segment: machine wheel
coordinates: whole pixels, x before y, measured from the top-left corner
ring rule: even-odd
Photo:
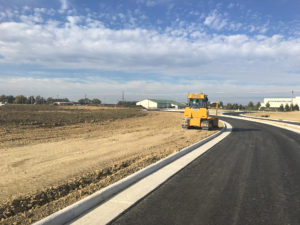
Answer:
[[[209,120],[203,120],[201,124],[202,129],[205,130],[211,130],[213,127],[213,121]]]
[[[183,129],[188,129],[189,127],[189,119],[185,119],[187,118],[183,119],[182,124],[181,124]]]
[[[204,130],[208,130],[209,128],[209,121],[208,120],[205,120],[201,121],[201,128]]]
[[[209,125],[208,130],[212,130],[213,128],[213,121],[209,121]]]

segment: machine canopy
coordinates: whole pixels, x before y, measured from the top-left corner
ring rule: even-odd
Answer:
[[[190,100],[189,98],[189,107],[194,108],[207,108],[207,104],[208,100],[207,98],[201,99],[195,99],[191,98]]]

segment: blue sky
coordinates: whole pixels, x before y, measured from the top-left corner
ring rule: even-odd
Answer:
[[[300,1],[296,0],[201,1],[161,0],[118,0],[103,1],[55,0],[51,1],[41,0],[0,0],[0,94],[17,94],[67,97],[73,100],[81,99],[85,94],[90,98],[98,97],[105,102],[110,103],[120,100],[123,90],[127,100],[139,100],[145,98],[171,99],[184,101],[188,92],[206,92],[212,101],[247,103],[249,100],[260,101],[265,97],[290,97],[292,89],[299,97],[300,88]]]

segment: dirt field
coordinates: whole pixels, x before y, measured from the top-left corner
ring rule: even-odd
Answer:
[[[96,121],[72,124],[50,128],[33,125],[24,126],[16,125],[1,126],[0,147],[1,162],[0,167],[0,224],[29,224],[81,199],[94,192],[162,158],[210,135],[218,131],[186,130],[181,129],[182,114],[176,113],[154,112],[148,113],[142,112],[128,117],[122,116],[118,119]]]
[[[249,113],[244,115],[260,117],[263,116],[270,116],[266,118],[268,118],[272,119],[287,120],[296,121],[300,122],[300,111],[295,111],[291,112],[267,112]]]

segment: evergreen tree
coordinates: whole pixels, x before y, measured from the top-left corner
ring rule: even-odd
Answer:
[[[285,106],[285,111],[290,111],[290,107],[287,103]]]
[[[283,112],[284,111],[284,107],[282,103],[279,108],[279,111]]]

